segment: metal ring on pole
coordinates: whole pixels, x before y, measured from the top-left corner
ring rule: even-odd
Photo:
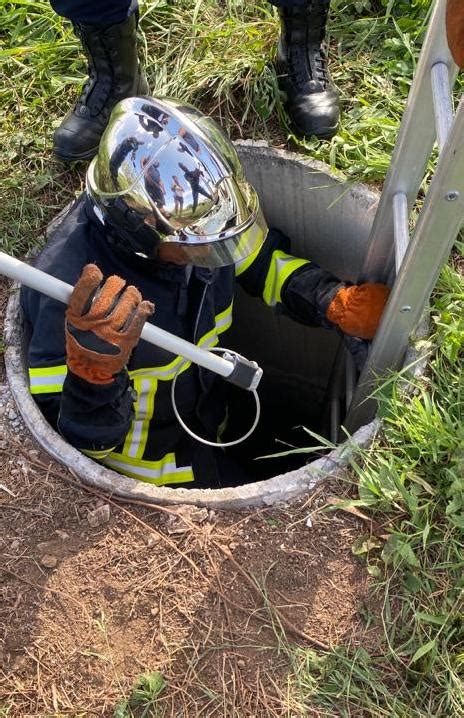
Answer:
[[[197,435],[185,424],[179,413],[175,400],[175,390],[177,379],[182,369],[187,362],[184,362],[178,369],[173,379],[171,389],[171,399],[174,413],[181,427],[193,438],[203,444],[209,446],[216,448],[228,448],[239,444],[246,440],[253,433],[256,428],[260,418],[261,409],[259,397],[256,389],[248,390],[254,396],[256,407],[256,413],[255,418],[251,427],[242,437],[225,443],[212,442]],[[215,352],[227,352],[236,356],[242,359],[246,358],[233,350],[220,347],[210,347],[208,351]]]

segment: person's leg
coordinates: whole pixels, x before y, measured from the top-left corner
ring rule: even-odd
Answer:
[[[90,25],[99,25],[106,26],[123,22],[137,9],[137,5],[128,0],[49,0],[53,9],[57,14],[66,18],[75,23]]]
[[[85,0],[81,2],[74,0],[51,0],[52,7],[59,14],[71,20],[75,33],[80,39],[89,64],[89,77],[75,106],[66,116],[54,134],[54,152],[63,161],[88,160],[96,154],[101,136],[107,125],[112,108],[119,100],[135,95],[148,93],[148,86],[138,64],[136,35],[138,20],[138,6],[136,0]]]
[[[210,194],[199,185],[197,189],[197,192],[202,195],[211,200],[212,198]]]
[[[336,133],[339,117],[339,96],[331,81],[327,66],[327,60],[324,45],[325,30],[330,6],[330,0],[269,0],[272,4],[278,7],[281,24],[281,35],[279,43],[276,66],[279,77],[279,85],[286,95],[286,107],[296,134],[303,137],[315,136],[326,140]]]
[[[197,187],[192,187],[192,201],[193,199],[192,206],[192,211],[194,214],[196,210],[198,205],[198,200],[199,196],[198,189]]]

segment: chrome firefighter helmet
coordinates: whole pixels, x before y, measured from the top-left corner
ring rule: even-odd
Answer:
[[[108,126],[102,137],[98,153],[89,166],[86,181],[86,188],[97,215],[135,254],[148,259],[155,258],[160,243],[172,243],[182,248],[185,262],[212,268],[236,263],[258,250],[267,235],[267,226],[261,212],[256,192],[245,180],[239,159],[233,145],[214,121],[189,105],[165,98],[133,97],[122,100],[113,109]]]

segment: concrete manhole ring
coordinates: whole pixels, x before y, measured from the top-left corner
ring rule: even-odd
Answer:
[[[323,163],[310,161],[295,154],[270,148],[264,143],[243,142],[236,144],[247,176],[258,192],[268,223],[279,227],[295,240],[291,250],[296,255],[307,256],[339,276],[353,280],[361,267],[379,195],[363,185],[342,183]],[[5,320],[5,363],[10,389],[25,423],[39,444],[55,459],[72,470],[82,481],[107,493],[157,504],[193,504],[210,508],[234,508],[269,505],[290,500],[308,492],[323,478],[336,475],[347,466],[354,451],[371,443],[380,426],[378,418],[362,427],[347,441],[323,457],[290,472],[245,485],[214,490],[159,487],[123,476],[91,460],[69,445],[47,424],[29,392],[18,289],[12,291]],[[321,376],[319,385],[309,389],[308,402],[312,399],[312,391],[322,396],[336,345],[325,330],[311,330],[293,325],[287,318],[268,319],[269,309],[261,316],[261,308],[253,299],[252,310],[246,305],[247,317],[254,317],[248,329],[253,334],[259,333],[259,323],[271,321],[273,330],[286,344],[286,359],[274,356],[276,367],[281,363],[280,370],[298,380],[298,370],[310,379]],[[249,347],[249,338],[239,335],[229,344],[264,366],[258,354],[261,347]],[[300,365],[287,369],[288,344],[294,342]],[[242,297],[238,303],[239,313],[248,301]],[[270,348],[263,347],[266,361],[275,341]],[[312,347],[311,351],[304,351],[305,346]],[[319,346],[323,356],[316,353]],[[235,341],[245,345],[237,347]]]

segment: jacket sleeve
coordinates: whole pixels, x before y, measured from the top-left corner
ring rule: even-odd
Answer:
[[[93,458],[102,458],[123,441],[130,428],[133,415],[133,391],[126,371],[121,372],[111,385],[93,385],[72,374],[67,368],[64,329],[64,305],[29,289],[23,288],[21,292],[21,303],[26,327],[30,334],[28,361],[30,391],[46,419],[70,444]]]
[[[123,441],[129,430],[133,416],[133,395],[127,371],[120,372],[111,385],[92,385],[68,370],[63,386],[57,423],[58,430],[69,443],[93,458],[103,458],[112,450]]]
[[[281,231],[274,228],[269,230],[268,235],[260,250],[236,265],[237,282],[251,295],[261,297],[268,306],[278,306],[281,311],[300,323],[312,326],[322,326],[333,328],[333,324],[326,319],[326,312],[334,296],[344,283],[309,260],[295,257],[289,254],[290,241]]]

